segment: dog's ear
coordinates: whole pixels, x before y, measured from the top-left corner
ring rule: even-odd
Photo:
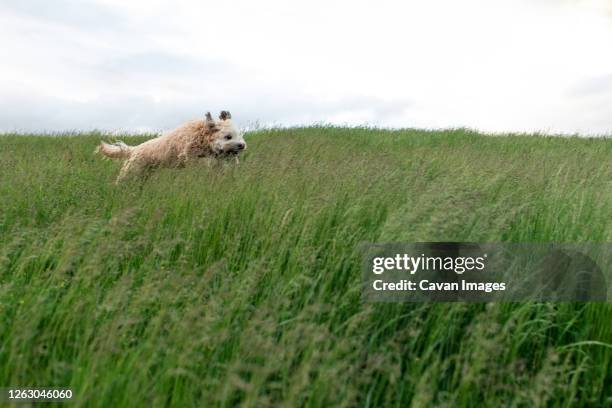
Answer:
[[[232,119],[231,118],[231,113],[228,111],[221,111],[220,114],[219,118],[222,120]]]
[[[207,112],[205,116],[206,122],[209,128],[214,128],[215,126],[215,121],[214,121],[210,112]]]

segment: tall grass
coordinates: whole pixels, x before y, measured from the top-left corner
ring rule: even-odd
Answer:
[[[440,132],[323,128],[259,131],[247,136],[249,147],[240,165],[205,166],[196,163],[185,169],[161,169],[144,183],[134,181],[115,187],[118,165],[91,154],[101,135],[62,136],[6,135],[0,138],[0,386],[70,387],[74,393],[74,406],[300,406],[317,407],[340,406],[612,406],[612,307],[608,304],[550,303],[508,304],[374,304],[361,302],[359,244],[365,241],[612,242],[612,140],[523,136],[490,137],[462,130]]]

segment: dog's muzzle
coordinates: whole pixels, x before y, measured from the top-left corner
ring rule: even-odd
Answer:
[[[246,144],[244,143],[239,143],[235,145],[230,149],[229,148],[227,152],[231,154],[237,154],[246,149]]]

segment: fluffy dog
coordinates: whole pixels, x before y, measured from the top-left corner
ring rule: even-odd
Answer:
[[[126,159],[117,179],[117,183],[132,175],[142,175],[151,169],[161,166],[183,166],[190,160],[201,157],[210,157],[214,158],[233,157],[238,161],[238,154],[246,148],[246,144],[242,135],[231,122],[231,114],[227,111],[222,111],[218,120],[214,120],[209,111],[203,119],[191,121],[163,135],[136,146],[129,146],[122,142],[111,144],[101,142],[96,151],[110,158]]]

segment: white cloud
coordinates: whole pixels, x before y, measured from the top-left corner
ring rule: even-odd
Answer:
[[[557,132],[612,133],[611,88],[609,79],[612,75],[612,17],[607,0],[422,0],[402,3],[389,0],[283,2],[279,0],[252,2],[244,0],[223,2],[177,1],[62,0],[51,2],[33,0],[0,5],[0,130],[125,129],[165,129],[208,110],[230,109],[241,124],[257,121],[287,125],[320,122],[418,127],[447,127],[466,126],[489,131],[526,131],[541,130]]]

